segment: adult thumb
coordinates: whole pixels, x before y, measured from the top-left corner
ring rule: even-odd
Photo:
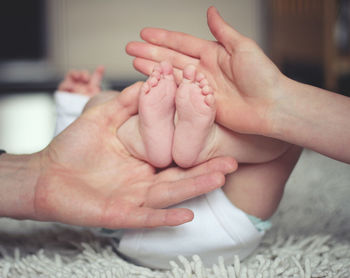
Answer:
[[[89,117],[95,121],[99,122],[100,125],[108,126],[113,129],[118,128],[126,121],[132,116],[136,114],[138,110],[138,104],[139,92],[141,85],[142,87],[143,82],[136,82],[136,83],[126,88],[121,92],[113,91],[115,92],[106,92],[105,100],[94,106],[86,110],[86,112],[82,115],[86,118]]]
[[[244,37],[227,23],[224,21],[215,7],[212,6],[208,8],[207,15],[207,19],[208,25],[212,34],[217,40],[217,41],[221,43],[229,53],[233,52],[235,47],[239,41]]]

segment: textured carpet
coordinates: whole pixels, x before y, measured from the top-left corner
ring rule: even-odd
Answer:
[[[98,238],[88,231],[54,224],[0,219],[0,277],[148,277],[203,277],[234,277],[239,278],[262,277],[312,277],[317,278],[340,277],[349,278],[350,272],[350,166],[306,150],[303,154],[288,182],[285,194],[278,211],[272,219],[273,227],[268,233],[260,246],[253,255],[241,262],[237,258],[233,265],[224,265],[219,257],[217,264],[209,268],[204,268],[198,255],[188,260],[180,256],[175,262],[171,262],[172,270],[165,272],[154,271],[130,264],[117,256],[113,251],[113,245],[106,239]]]

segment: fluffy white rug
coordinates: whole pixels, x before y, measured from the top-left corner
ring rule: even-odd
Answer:
[[[0,277],[121,277],[157,277],[161,278],[180,277],[233,277],[237,278],[264,277],[308,277],[321,278],[340,277],[350,278],[350,166],[327,158],[313,152],[305,150],[288,183],[287,188],[279,210],[272,219],[274,225],[254,254],[242,262],[237,259],[233,265],[224,265],[218,257],[218,263],[210,268],[203,267],[199,256],[194,256],[190,261],[180,256],[175,262],[171,262],[172,270],[165,272],[154,271],[133,265],[118,257],[113,251],[113,246],[108,240],[95,237],[90,232],[60,225],[27,221],[0,220]]]

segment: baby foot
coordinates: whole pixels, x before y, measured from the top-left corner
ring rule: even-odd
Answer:
[[[177,114],[177,120],[174,134],[173,151],[173,157],[175,162],[180,166],[185,168],[193,166],[206,160],[210,150],[210,139],[214,133],[214,122],[216,113],[215,100],[212,89],[208,86],[208,82],[202,73],[197,73],[196,69],[192,64],[184,68],[184,77],[182,82],[177,90],[175,99]]]
[[[139,113],[140,133],[143,139],[147,158],[147,161],[156,167],[162,168],[168,166],[172,161],[172,145],[174,130],[174,122],[175,104],[174,106],[176,88],[177,88],[174,77],[172,65],[167,62],[162,62],[156,66],[148,79],[143,85],[140,92],[139,107]]]
[[[104,67],[100,66],[95,69],[95,71],[91,74],[86,70],[72,70],[68,72],[64,79],[60,84],[58,88],[59,91],[69,92],[84,95],[91,97],[99,93],[101,90],[100,86],[104,71]]]

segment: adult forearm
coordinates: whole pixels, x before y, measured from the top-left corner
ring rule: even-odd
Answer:
[[[350,141],[350,98],[311,86],[300,83],[284,77],[280,90],[284,90],[271,113],[271,127],[270,134],[264,134],[269,136],[308,148],[338,160],[350,163],[350,149],[348,145]]]
[[[40,171],[40,154],[24,155],[16,155],[4,154],[0,156],[0,217],[8,217],[20,219],[29,219],[35,217],[35,212],[33,204],[35,187]]]

